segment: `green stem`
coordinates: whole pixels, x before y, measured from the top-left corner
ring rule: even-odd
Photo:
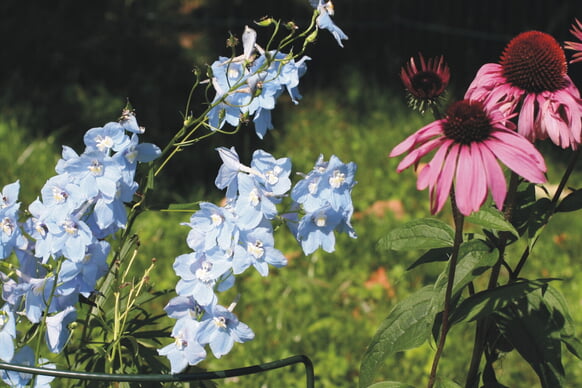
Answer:
[[[465,386],[467,388],[478,386],[479,374],[479,369],[483,352],[484,352],[492,322],[489,319],[485,318],[476,322],[475,337],[471,360],[469,366]],[[492,289],[496,287],[504,260],[505,250],[509,234],[507,233],[500,233],[499,240],[497,246],[499,252],[497,261],[492,269],[488,284],[488,290]],[[519,176],[513,172],[511,174],[507,195],[504,206],[504,213],[506,220],[511,221],[511,219],[515,203],[519,181]]]
[[[436,381],[436,374],[438,366],[445,344],[449,328],[449,317],[451,310],[451,304],[452,292],[456,267],[460,246],[463,241],[463,233],[464,217],[459,211],[456,205],[454,187],[451,191],[451,200],[453,215],[455,226],[455,232],[453,249],[449,263],[449,267],[447,285],[445,293],[444,309],[443,309],[441,329],[438,342],[429,377],[428,388],[432,388]]]

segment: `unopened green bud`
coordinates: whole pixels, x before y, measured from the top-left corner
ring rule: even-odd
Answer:
[[[272,24],[276,23],[276,22],[273,18],[265,16],[258,21],[255,21],[254,23],[259,26],[263,27],[267,27],[271,25]]]
[[[226,47],[235,47],[237,46],[239,41],[237,37],[231,34],[227,40],[226,43]]]
[[[312,33],[307,36],[304,42],[303,48],[304,47],[306,47],[308,43],[313,43],[317,38],[318,33],[318,29],[315,29]]]
[[[285,27],[289,30],[294,31],[298,29],[299,27],[295,22],[291,21],[290,21],[286,23],[285,22]]]

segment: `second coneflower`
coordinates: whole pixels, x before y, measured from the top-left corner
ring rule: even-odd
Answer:
[[[553,143],[563,148],[577,148],[582,139],[582,101],[578,90],[567,74],[567,64],[564,52],[557,41],[549,34],[537,31],[529,31],[520,34],[511,40],[504,50],[499,63],[484,64],[481,68],[464,96],[468,99],[483,101],[486,106],[501,106],[504,114],[510,114],[519,110],[517,131],[532,141],[550,138]]]
[[[514,130],[514,125],[499,111],[488,109],[480,101],[462,100],[450,106],[444,118],[427,125],[410,136],[392,150],[390,157],[408,153],[396,168],[398,172],[418,163],[422,157],[435,150],[431,161],[423,167],[418,176],[417,187],[420,191],[428,187],[432,214],[440,211],[450,194],[453,186],[458,210],[465,216],[480,209],[486,199],[489,188],[497,208],[502,209],[507,191],[505,176],[499,161],[520,176],[533,183],[544,183],[546,167],[542,156],[533,144]]]
[[[435,105],[443,95],[449,83],[450,77],[450,71],[448,66],[444,60],[443,56],[431,58],[426,61],[420,53],[418,66],[413,56],[405,66],[401,68],[401,79],[406,89],[408,96],[408,102],[411,107],[418,110],[423,113],[428,108]]]

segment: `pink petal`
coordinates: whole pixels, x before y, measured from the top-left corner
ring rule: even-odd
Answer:
[[[403,159],[397,166],[397,172],[400,172],[407,168],[416,163],[424,156],[440,145],[445,140],[444,136],[436,139],[431,140],[423,144],[419,147],[413,150],[407,155]]]
[[[527,94],[523,102],[519,116],[518,121],[518,132],[529,140],[534,141],[536,140],[534,127],[535,123],[535,119],[534,115],[535,109],[535,95]]]
[[[481,153],[481,157],[487,180],[487,185],[491,192],[493,200],[499,210],[502,210],[507,192],[505,176],[494,154],[486,147],[478,147],[479,152]]]
[[[515,143],[508,143],[497,138],[492,137],[482,143],[510,169],[527,180],[534,183],[543,183],[547,180],[544,175],[545,169],[545,165],[542,167],[536,157],[531,156],[537,151],[534,146],[525,139],[517,136],[514,139]]]
[[[429,139],[435,136],[442,134],[442,127],[439,120],[431,123],[420,129],[408,137],[394,148],[390,153],[389,156],[392,157],[398,156],[412,149],[418,145],[424,143]]]
[[[461,146],[459,157],[457,164],[457,169],[455,183],[455,190],[457,207],[463,215],[469,215],[474,211],[478,210],[484,201],[486,194],[486,182],[483,170],[472,151],[472,146]]]
[[[434,214],[441,210],[450,194],[454,175],[457,164],[457,161],[460,145],[454,142],[445,159],[443,167],[435,183],[435,187],[431,187],[430,195],[431,205],[431,213]]]
[[[448,149],[453,140],[447,139],[442,142],[439,148],[436,152],[433,158],[421,171],[418,178],[417,183],[417,189],[422,190],[430,184],[433,188],[435,183],[442,168],[443,161],[448,151]]]

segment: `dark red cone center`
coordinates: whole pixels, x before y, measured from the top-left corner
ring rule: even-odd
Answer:
[[[539,93],[545,91],[555,91],[564,87],[567,68],[566,58],[563,50],[555,39],[551,35],[537,31],[530,31],[519,34],[511,40],[502,53],[500,61],[502,68],[503,74],[512,85],[520,88],[530,93]]]
[[[446,114],[446,118],[443,125],[445,135],[456,142],[462,144],[469,144],[473,142],[479,142],[485,140],[491,132],[492,126],[489,118],[482,103],[478,101],[467,100],[463,100],[452,104],[447,110]]]

